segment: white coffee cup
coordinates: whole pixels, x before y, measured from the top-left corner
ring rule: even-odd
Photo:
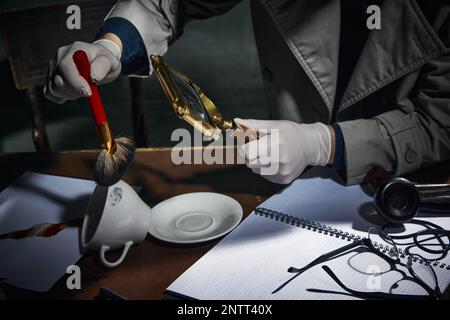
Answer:
[[[106,267],[113,268],[122,263],[130,247],[144,240],[148,232],[150,226],[151,210],[131,187],[123,181],[119,181],[118,183],[112,186],[108,187],[97,186],[94,191],[90,199],[85,215],[81,231],[81,247],[83,251],[92,250],[99,250],[99,254],[100,262]],[[108,251],[122,249],[122,253],[117,261],[111,262],[106,259],[105,255]]]

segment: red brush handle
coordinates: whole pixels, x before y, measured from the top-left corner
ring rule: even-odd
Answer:
[[[93,118],[97,125],[100,125],[108,122],[102,101],[99,92],[97,85],[93,82],[90,75],[91,69],[90,63],[87,54],[81,50],[77,50],[73,55],[73,59],[76,66],[80,74],[88,83],[90,87],[92,94],[88,99]]]

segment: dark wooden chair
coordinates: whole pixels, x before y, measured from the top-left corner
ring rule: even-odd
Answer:
[[[8,10],[0,12],[0,27],[8,54],[11,67],[17,90],[25,90],[32,113],[32,138],[37,152],[50,152],[50,146],[39,102],[41,93],[40,87],[45,83],[49,61],[53,58],[57,48],[71,43],[78,40],[88,42],[92,41],[104,18],[116,2],[115,0],[77,0],[73,1],[60,1],[56,4],[42,6],[34,5],[14,10]],[[133,117],[133,128],[136,142],[138,146],[148,146],[148,125],[138,100],[141,90],[141,82],[137,79],[130,78],[132,98],[131,104]],[[66,26],[66,21],[69,16],[66,12],[68,5],[77,4],[81,9],[81,30],[69,30]]]

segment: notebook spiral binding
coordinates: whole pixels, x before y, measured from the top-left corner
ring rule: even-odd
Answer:
[[[255,214],[299,227],[326,235],[334,236],[348,241],[358,241],[362,239],[362,237],[323,224],[306,219],[295,217],[284,213],[271,210],[263,207],[255,208]],[[384,253],[392,251],[390,246],[375,242],[373,242],[373,246],[380,251]],[[430,263],[433,267],[450,270],[450,265],[437,261],[431,261]],[[401,258],[405,258],[409,255],[405,251],[398,247],[398,253]],[[424,260],[413,257],[411,259],[415,262],[424,263]]]

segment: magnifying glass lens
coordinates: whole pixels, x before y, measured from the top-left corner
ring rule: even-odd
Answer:
[[[186,104],[188,104],[190,111],[204,121],[211,124],[211,122],[201,100],[201,99],[197,93],[184,79],[180,78],[177,74],[172,72],[172,77],[180,92]]]

